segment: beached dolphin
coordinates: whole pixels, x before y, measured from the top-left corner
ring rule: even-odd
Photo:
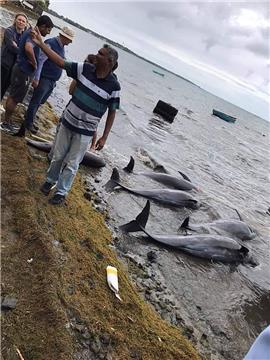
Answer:
[[[197,232],[204,233],[210,233],[213,231],[221,235],[224,232],[228,234],[241,240],[250,240],[256,237],[256,232],[250,227],[240,218],[240,220],[224,220],[220,219],[209,223],[198,224],[194,224],[190,225],[189,222],[189,216],[183,222],[180,227],[180,229],[185,229]],[[240,216],[238,212],[236,213]]]
[[[252,265],[257,265],[256,261],[249,255],[249,251],[247,248],[237,241],[228,237],[217,235],[205,235],[207,234],[185,236],[177,235],[162,235],[150,234],[145,228],[149,216],[150,208],[150,203],[148,199],[145,207],[135,220],[121,226],[120,229],[124,232],[135,232],[142,231],[151,239],[157,242],[180,250],[200,258],[202,258],[214,261],[226,263],[248,263]]]
[[[155,172],[138,172],[133,174],[137,175],[141,175],[146,176],[156,181],[165,185],[179,190],[188,191],[193,189],[198,190],[197,188],[186,175],[179,171],[183,178],[178,178],[174,176],[167,173]],[[135,162],[134,158],[131,156],[128,164],[123,170],[127,171],[125,172],[133,173]]]
[[[134,194],[143,196],[147,198],[155,200],[164,204],[170,205],[175,207],[184,208],[184,207],[192,209],[198,209],[200,205],[198,201],[189,194],[185,192],[180,190],[168,189],[154,189],[150,190],[140,189],[135,189],[129,188],[125,186],[120,183],[120,176],[118,170],[114,167],[111,178],[105,186],[107,190],[111,190],[118,186],[129,192]]]
[[[82,164],[86,166],[97,168],[104,167],[105,165],[105,161],[99,156],[92,152],[87,151],[81,163]],[[49,153],[53,142],[49,142],[37,141],[31,139],[27,139],[27,144],[38,149],[43,151]]]

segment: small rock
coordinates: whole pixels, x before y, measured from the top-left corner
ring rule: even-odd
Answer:
[[[105,334],[107,333],[103,334],[101,337],[101,340],[103,344],[107,345],[109,344],[111,339],[109,334]]]
[[[94,200],[94,202],[97,204],[99,204],[103,201],[98,197],[97,196]]]
[[[98,337],[97,336],[93,342],[92,341],[91,348],[92,350],[95,354],[99,354],[101,349],[102,345]]]
[[[84,196],[87,200],[91,201],[92,197],[90,192],[86,192],[85,191]]]
[[[68,290],[66,290],[68,295],[73,295],[75,290],[74,288],[75,287],[71,285],[66,289]]]
[[[1,309],[4,310],[10,310],[15,309],[17,303],[17,299],[14,299],[16,298],[5,296],[1,304]]]
[[[75,328],[78,332],[83,333],[85,330],[85,326],[84,325],[76,324],[74,326],[74,330]]]
[[[104,255],[103,254],[98,252],[97,254],[96,252],[96,257],[98,260],[102,260],[104,257]]]
[[[95,180],[95,183],[100,183],[101,181],[101,179],[99,178],[95,178],[94,182]]]
[[[149,262],[153,263],[156,262],[157,258],[157,256],[156,252],[152,251],[149,251],[147,254],[147,258]]]

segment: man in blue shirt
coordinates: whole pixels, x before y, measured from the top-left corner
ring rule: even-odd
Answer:
[[[38,129],[34,124],[34,119],[40,105],[45,103],[51,94],[53,90],[56,85],[56,81],[60,79],[62,73],[62,69],[53,62],[47,58],[46,53],[45,55],[42,51],[39,60],[39,64],[32,83],[34,87],[34,91],[28,107],[27,111],[25,115],[25,120],[21,127],[19,131],[16,135],[19,136],[25,136],[25,130],[27,130],[34,134],[37,133]],[[69,45],[72,41],[74,37],[74,31],[68,27],[63,27],[59,33],[58,37],[51,38],[45,41],[46,46],[47,45],[60,56],[64,59],[65,57],[65,53],[64,46]]]
[[[66,62],[43,42],[41,37],[37,28],[32,33],[33,40],[42,50],[48,57],[52,61],[61,68],[64,68],[69,76],[76,80],[76,86],[72,94],[72,98],[67,105],[62,115],[61,122],[56,138],[52,161],[49,167],[46,180],[40,189],[45,195],[49,194],[52,188],[56,185],[56,190],[49,202],[55,205],[62,204],[67,196],[84,155],[87,150],[92,137],[96,131],[98,125],[101,118],[108,109],[108,113],[103,134],[98,140],[96,144],[96,150],[102,149],[106,141],[114,121],[116,111],[119,107],[120,100],[119,96],[120,92],[120,85],[112,71],[118,59],[118,55],[117,51],[108,45],[104,45],[95,56],[95,61],[91,64],[87,62],[82,63]]]
[[[17,61],[13,68],[11,76],[10,94],[6,102],[6,109],[4,121],[2,125],[2,128],[8,131],[13,131],[13,127],[11,123],[11,117],[18,103],[22,102],[27,92],[30,82],[32,79],[38,66],[38,60],[40,55],[40,51],[39,47],[34,44],[31,38],[30,34],[32,29],[30,28],[24,32],[21,38],[19,48],[19,52],[17,57]],[[50,33],[53,26],[52,20],[46,15],[43,15],[38,18],[37,23],[37,27],[41,35],[45,36]]]

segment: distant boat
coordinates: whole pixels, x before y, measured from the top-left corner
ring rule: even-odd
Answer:
[[[163,77],[166,75],[155,70],[152,70],[153,72]]]
[[[231,123],[235,123],[236,119],[236,117],[231,116],[217,110],[213,109],[213,115],[214,115],[226,121]]]

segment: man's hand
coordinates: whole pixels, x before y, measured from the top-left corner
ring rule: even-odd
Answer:
[[[28,59],[29,63],[31,64],[35,71],[37,68],[37,62],[33,60]]]
[[[31,30],[31,37],[34,43],[39,46],[43,43],[42,38],[42,37],[39,30],[37,26],[35,28]]]
[[[32,82],[32,84],[33,88],[37,88],[39,83],[39,80],[34,79]]]
[[[103,149],[103,148],[105,144],[106,140],[104,137],[100,137],[102,138],[99,138],[95,146],[95,149],[99,151],[99,150]]]
[[[89,54],[86,59],[85,61],[90,63],[96,65],[97,61],[96,56],[97,55]]]

